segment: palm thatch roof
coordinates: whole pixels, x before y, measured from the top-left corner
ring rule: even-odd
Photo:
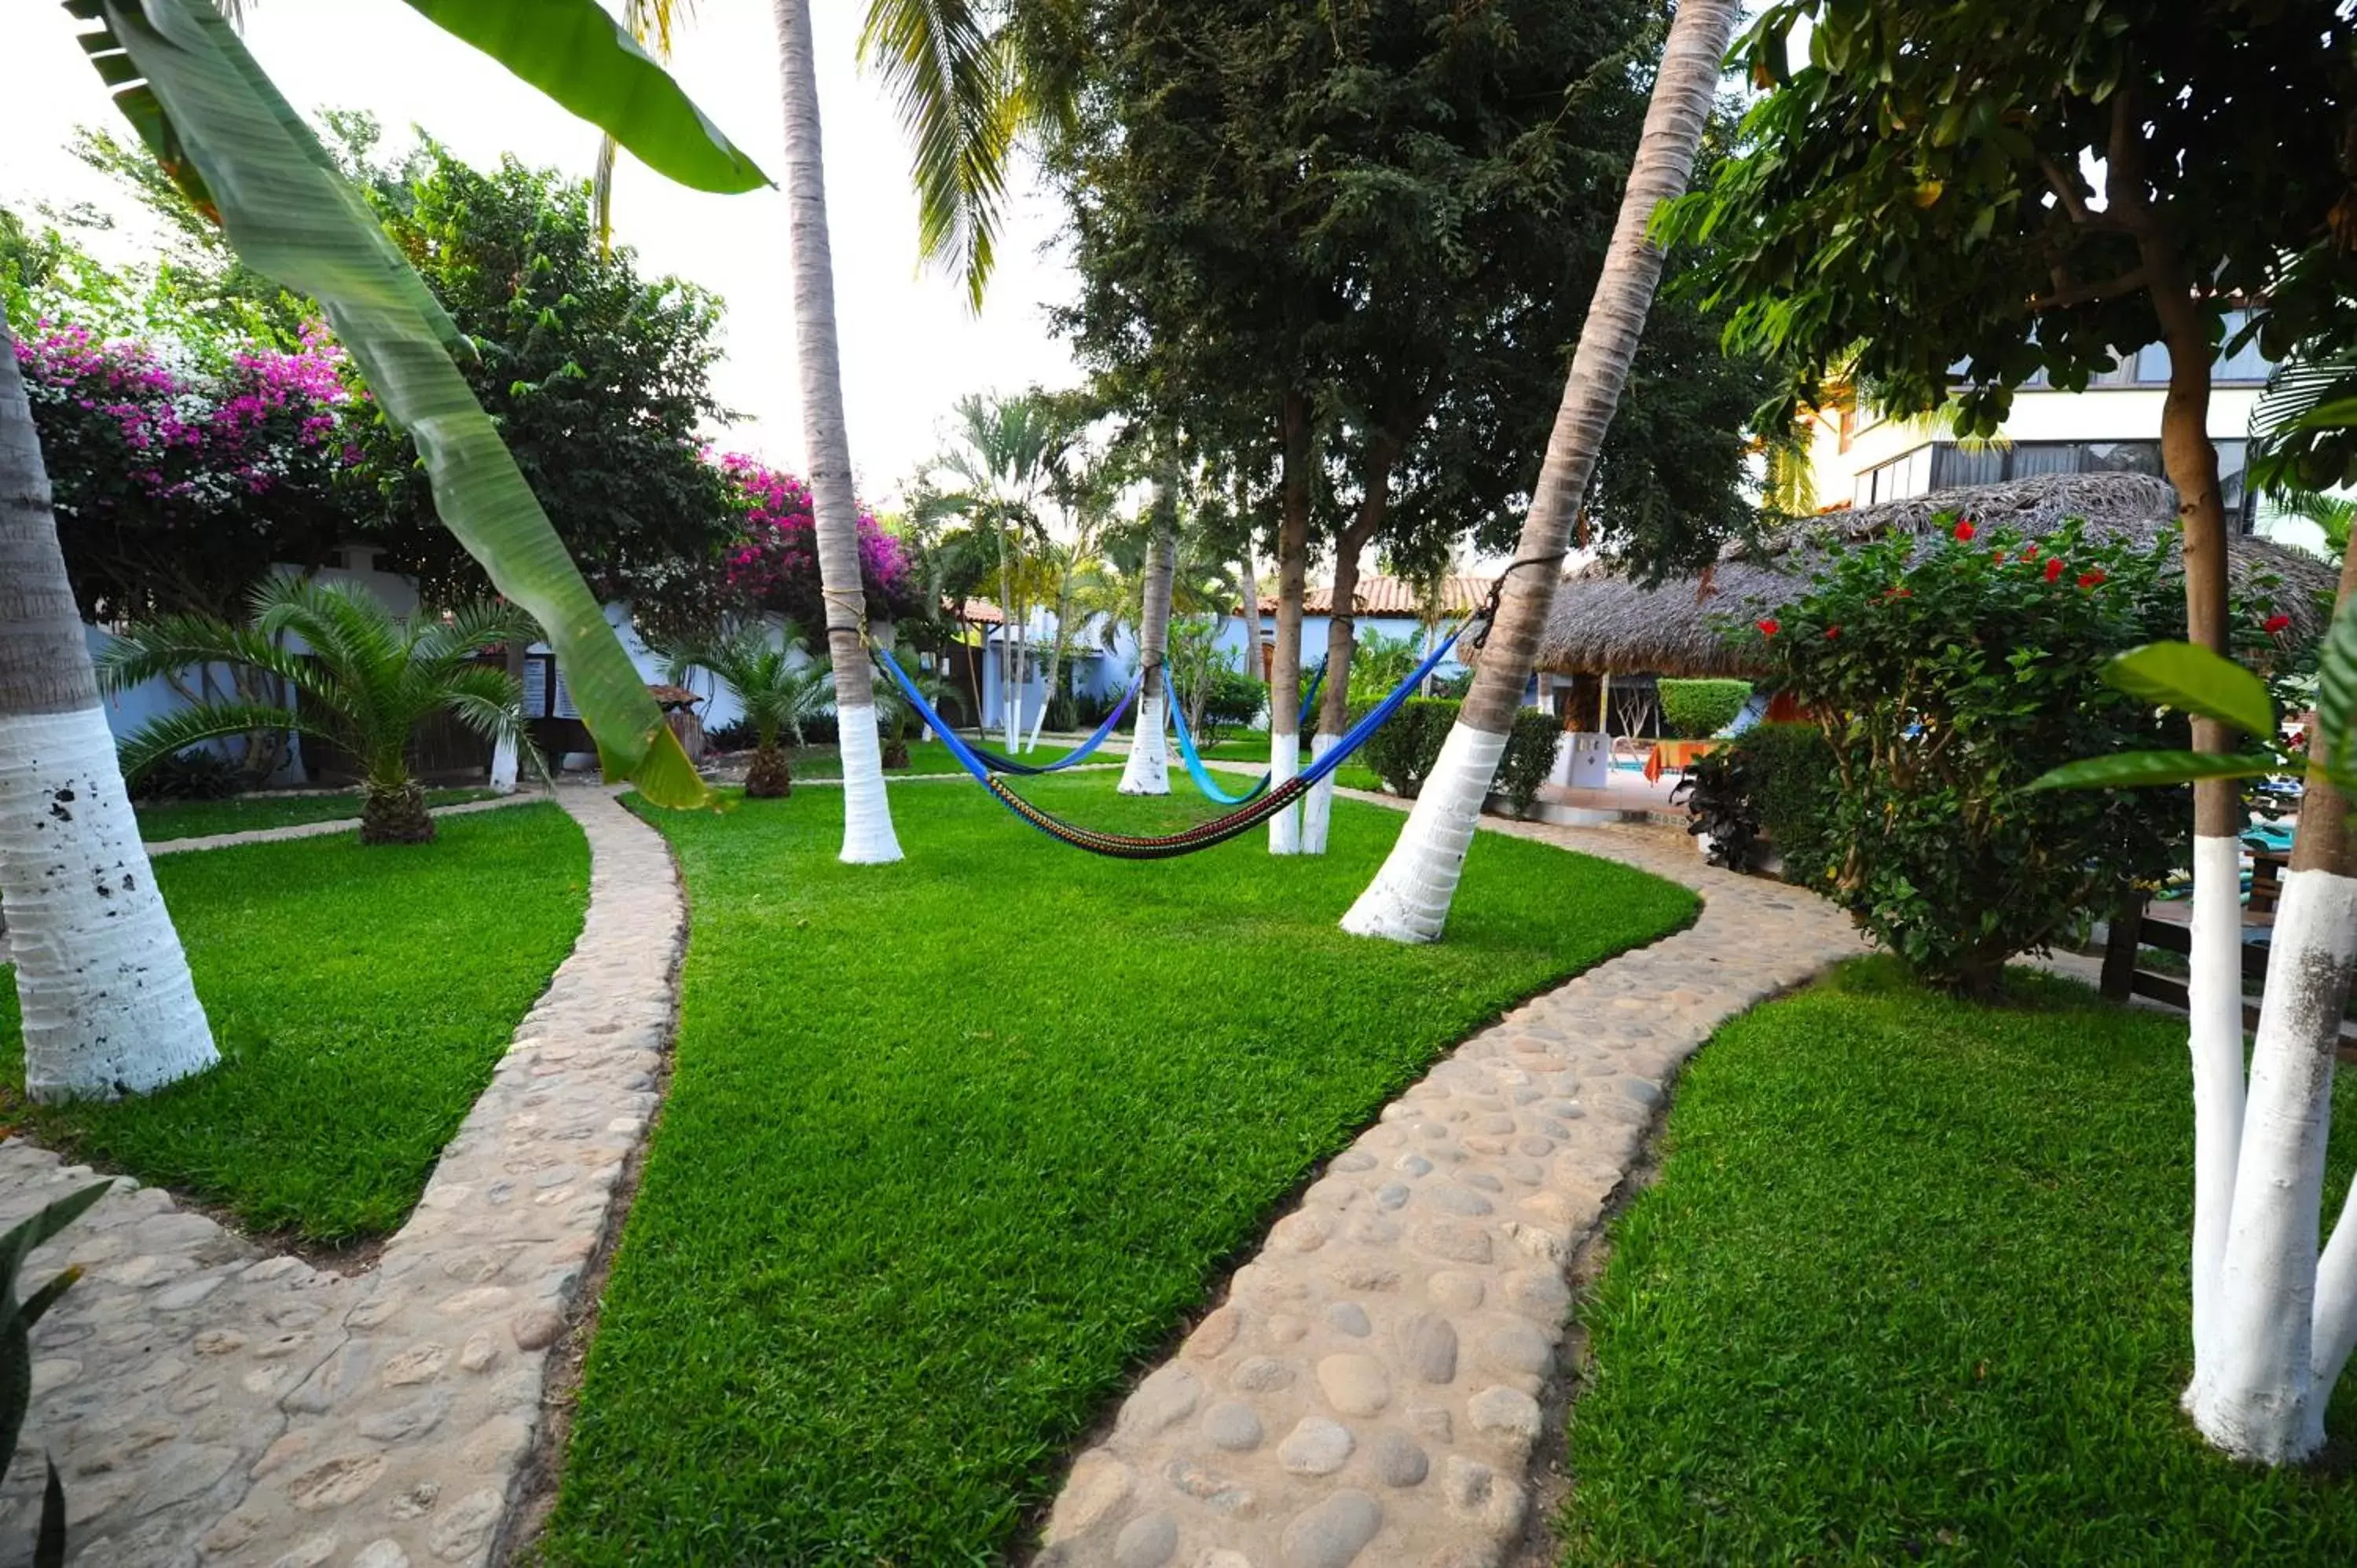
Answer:
[[[2083,519],[2095,536],[2147,542],[2177,522],[2177,494],[2164,480],[2134,473],[2049,475],[1996,486],[1961,489],[1822,515],[1780,530],[1760,547],[1729,547],[1707,572],[1644,589],[1598,563],[1569,575],[1559,585],[1536,668],[1552,673],[1664,674],[1682,676],[1750,676],[1758,673],[1746,645],[1724,638],[1720,628],[1754,619],[1800,596],[1830,544],[1859,542],[1893,534],[1912,534],[1929,544],[1959,515],[1986,530],[2009,530],[2032,538],[2052,533],[2068,520]],[[2238,583],[2265,573],[2280,578],[2276,608],[2294,617],[2293,636],[2321,636],[2337,577],[2331,567],[2311,555],[2247,534],[2230,541],[2230,572]]]

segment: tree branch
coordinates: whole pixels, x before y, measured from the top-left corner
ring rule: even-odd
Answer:
[[[2039,163],[2047,181],[2073,223],[2082,226],[2089,225],[2093,217],[2085,203],[2077,179],[2066,176],[2063,170],[2047,156],[2040,155]]]
[[[2096,283],[2058,287],[2050,294],[2032,297],[2029,308],[2034,313],[2095,302],[2142,290],[2147,286],[2149,280],[2146,268],[2139,266],[2110,279]]]

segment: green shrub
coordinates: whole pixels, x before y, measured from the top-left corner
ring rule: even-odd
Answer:
[[[1805,884],[1820,879],[1831,850],[1829,823],[1836,781],[1832,749],[1815,725],[1807,724],[1756,724],[1729,744],[1695,759],[1672,798],[1689,809],[1689,832],[1711,836],[1710,863],[1738,870],[1749,867],[1755,844],[1764,836],[1781,859],[1785,880]]]
[[[1204,746],[1215,745],[1228,729],[1245,727],[1260,715],[1268,702],[1265,683],[1222,666],[1214,668],[1210,675],[1211,690],[1204,702],[1198,738]]]
[[[1706,738],[1719,733],[1737,718],[1752,693],[1748,682],[1729,679],[1662,679],[1658,684],[1663,732],[1672,738]]]
[[[2130,885],[2157,881],[2182,856],[2188,813],[2181,800],[2155,800],[2149,792],[2029,791],[2030,782],[2061,763],[2127,750],[2183,747],[2184,724],[2103,682],[2099,670],[2116,652],[2173,634],[2184,616],[2167,536],[2147,547],[2086,539],[2076,522],[2035,543],[2007,532],[1984,538],[1966,521],[1930,549],[1907,535],[1832,553],[1801,598],[1740,632],[1782,689],[1813,712],[1829,757],[1830,796],[1814,827],[1793,825],[1802,850],[1824,846],[1811,879],[1925,981],[1971,994],[1992,990],[2013,954],[2043,948],[2086,910],[2109,908]],[[1808,790],[1788,782],[1777,809],[1810,817]],[[2255,634],[2266,607],[2240,602],[2238,629]]]
[[[1392,793],[1414,799],[1429,775],[1461,705],[1454,699],[1412,698],[1366,742],[1361,757]],[[1518,714],[1493,786],[1507,796],[1517,815],[1527,815],[1551,767],[1560,734],[1560,725],[1554,716],[1538,710],[1525,710]],[[1351,703],[1353,723],[1381,699]]]

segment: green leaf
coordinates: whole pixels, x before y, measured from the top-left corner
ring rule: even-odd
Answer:
[[[2135,751],[2081,760],[2051,769],[2026,787],[2030,791],[2086,789],[2115,789],[2165,787],[2203,779],[2266,777],[2285,770],[2282,761],[2266,756],[2168,751]]]
[[[536,619],[555,652],[609,778],[636,777],[647,799],[666,806],[702,805],[707,794],[526,481],[449,356],[457,333],[316,142],[207,0],[98,0],[104,26],[146,81],[136,91],[159,115],[161,145],[182,148],[243,262],[294,292],[317,299],[387,418],[414,439],[442,521],[483,567],[500,592]]]
[[[2112,659],[2102,672],[2105,682],[2128,694],[2191,714],[2218,720],[2253,736],[2269,736],[2276,726],[2273,704],[2262,682],[2247,669],[2211,650],[2183,642],[2158,642],[2133,649]]]
[[[2352,746],[2357,746],[2357,733],[2352,733],[2357,723],[2357,598],[2345,599],[2336,609],[2319,652],[2317,711],[2319,724],[2326,742],[2327,771],[2339,784],[2352,773]]]
[[[699,111],[676,82],[596,0],[406,0],[412,8],[488,55],[577,116],[601,128],[651,168],[691,188],[721,193],[748,192],[770,183],[760,169]]]

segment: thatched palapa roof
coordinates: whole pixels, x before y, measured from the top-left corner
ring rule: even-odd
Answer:
[[[1761,617],[1803,594],[1831,542],[1856,543],[1900,532],[1932,542],[1953,516],[1969,517],[1985,531],[2010,531],[2033,538],[2055,532],[2070,519],[2083,519],[2092,536],[2147,542],[2177,521],[2177,494],[2164,480],[2135,473],[2051,475],[1997,486],[1951,489],[1907,499],[1829,513],[1786,527],[1750,553],[1731,545],[1706,575],[1669,580],[1648,590],[1598,564],[1581,569],[1560,583],[1536,667],[1550,673],[1666,674],[1681,676],[1748,676],[1759,673],[1741,642],[1729,643],[1720,628]],[[2229,541],[2230,571],[2238,583],[2263,572],[2281,578],[2276,608],[2294,617],[2294,636],[2321,636],[2337,577],[2331,567],[2311,555],[2244,534]]]

